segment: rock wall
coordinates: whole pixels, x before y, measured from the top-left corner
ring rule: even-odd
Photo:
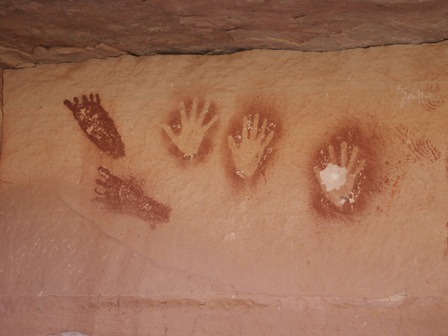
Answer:
[[[156,56],[135,58],[130,56],[72,64],[48,65],[4,72],[4,138],[0,168],[1,273],[0,282],[0,335],[338,335],[445,335],[448,328],[448,185],[447,42],[433,45],[384,47],[340,52],[310,53],[287,51],[254,51],[222,56]]]
[[[1,159],[2,142],[3,136],[2,138],[3,120],[3,79],[3,70],[0,70],[0,157]]]
[[[415,44],[440,42],[448,39],[448,26],[446,22],[448,4],[447,0],[319,0],[307,1],[285,0],[280,1],[226,0],[189,1],[185,0],[162,1],[158,0],[147,1],[95,0],[73,1],[15,0],[4,1],[0,7],[0,68],[17,68],[32,67],[36,64],[78,62],[86,59],[114,57],[124,54],[136,55],[169,54],[225,54],[243,50],[262,49],[316,51],[331,51],[397,44]]]

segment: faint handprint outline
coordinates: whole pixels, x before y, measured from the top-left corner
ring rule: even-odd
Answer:
[[[103,204],[106,209],[111,212],[132,215],[150,223],[152,229],[154,229],[156,224],[168,221],[171,210],[172,209],[168,206],[158,202],[146,195],[140,186],[132,179],[124,180],[114,175],[104,166],[99,166],[98,171],[103,179],[95,179],[98,186],[95,190],[96,196],[95,200]]]
[[[227,139],[233,162],[236,174],[241,178],[245,179],[253,177],[260,166],[263,160],[265,152],[272,140],[275,134],[275,130],[269,130],[266,135],[268,121],[265,117],[260,128],[259,127],[260,114],[255,114],[252,121],[248,116],[243,116],[241,135],[238,140],[234,135],[229,135]]]
[[[205,121],[210,109],[210,101],[206,100],[201,110],[199,108],[199,100],[196,96],[193,100],[190,111],[187,113],[186,107],[184,101],[179,102],[180,125],[180,129],[178,133],[175,132],[172,125],[166,124],[162,125],[162,128],[171,141],[179,150],[182,154],[184,158],[192,158],[198,155],[201,145],[203,142],[206,134],[211,127],[215,125],[219,118],[217,114],[213,115],[207,123]]]
[[[355,146],[352,146],[350,158],[349,156],[348,143],[344,141],[341,144],[339,161],[335,149],[332,145],[329,145],[328,150],[329,161],[324,169],[320,169],[319,167],[314,167],[315,175],[320,185],[321,191],[326,198],[334,205],[341,210],[347,204],[353,205],[356,202],[359,192],[355,190],[356,181],[366,164],[365,159],[358,160],[359,151],[359,147]]]
[[[98,94],[95,94],[95,96],[91,93],[88,98],[86,95],[82,95],[81,101],[76,97],[73,98],[73,102],[66,99],[63,102],[72,112],[80,127],[90,140],[102,151],[114,158],[117,158],[125,156],[125,147],[121,137],[116,127],[114,122],[106,110],[102,107],[100,98]]]

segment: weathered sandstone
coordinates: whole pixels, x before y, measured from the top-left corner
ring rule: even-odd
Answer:
[[[308,53],[289,51],[253,51],[221,56],[124,56],[107,60],[91,60],[76,64],[40,65],[35,68],[3,71],[3,147],[0,162],[0,335],[56,335],[73,330],[89,336],[142,335],[446,335],[448,310],[448,157],[448,43],[430,45],[381,47],[340,52]],[[330,160],[343,171],[342,181],[353,184],[348,190],[324,190],[318,177]]]

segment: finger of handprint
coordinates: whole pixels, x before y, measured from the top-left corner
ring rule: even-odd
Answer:
[[[343,141],[341,144],[341,149],[340,147],[341,152],[340,155],[341,156],[340,161],[340,166],[342,167],[346,167],[347,165],[347,151],[348,145],[347,147],[347,142]]]
[[[77,106],[79,103],[79,99],[76,97],[74,97],[74,102]]]
[[[245,116],[243,117],[242,128],[242,139],[247,139],[248,137],[248,135],[249,121],[247,116]]]
[[[249,138],[254,139],[256,139],[258,134],[259,115],[260,114],[255,114],[253,121],[253,123],[250,132]]]
[[[87,96],[85,95],[83,95],[82,98],[82,102],[85,106],[86,105],[89,103],[88,100]]]
[[[98,184],[100,186],[106,187],[110,184],[109,183],[100,179],[96,179],[95,181],[97,185]]]
[[[320,171],[319,167],[315,166],[317,167],[314,167],[314,172],[317,179],[321,184],[322,182],[322,180],[320,175],[321,169]]]
[[[99,95],[100,94],[96,94],[96,101],[99,105],[101,102]]]
[[[275,134],[275,131],[270,131],[268,135],[267,136],[267,137],[263,138],[263,141],[262,139],[261,145],[263,148],[267,147],[272,140]]]
[[[93,104],[94,100],[94,96],[93,93],[90,93],[89,98],[91,103],[92,102]]]
[[[161,126],[163,127],[162,128],[170,139],[173,140],[176,136],[176,135],[172,129],[171,126],[165,124]]]
[[[202,123],[204,121],[205,117],[207,114],[209,110],[210,106],[210,101],[208,100],[206,100],[204,104],[204,106],[201,112],[198,117],[200,122]]]
[[[182,100],[179,104],[179,111],[181,118],[181,122],[183,125],[185,121],[188,120],[187,117],[185,104]]]
[[[328,148],[329,158],[329,163],[333,164],[334,165],[338,165],[335,151],[333,146],[331,145],[330,144]]]
[[[65,99],[63,102],[64,106],[65,104],[71,111],[74,107],[74,106],[69,100]]]
[[[267,121],[266,117],[263,121],[258,137],[262,139],[265,137],[265,133],[267,125]]]
[[[106,193],[106,189],[102,187],[98,187],[100,188],[95,188],[94,190],[96,194],[101,195],[107,194]]]
[[[365,166],[365,161],[364,159],[360,161],[357,166],[354,174],[355,176],[359,175],[364,168]]]
[[[101,167],[98,167],[98,171],[100,175],[104,177],[106,180],[110,178],[111,174],[109,170],[103,166],[99,166]]]
[[[353,169],[355,165],[358,156],[359,148],[356,146],[354,146],[351,154],[349,162],[347,166],[347,172],[349,172],[350,173]]]
[[[214,115],[212,119],[203,127],[204,131],[205,132],[209,130],[207,129],[209,129],[218,121],[219,117],[218,115]]]
[[[195,118],[195,120],[198,116],[197,114],[198,106],[198,99],[196,96],[193,100],[192,106],[190,114],[190,118]]]

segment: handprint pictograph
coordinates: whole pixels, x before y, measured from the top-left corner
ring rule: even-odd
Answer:
[[[117,158],[125,156],[125,151],[124,144],[120,135],[118,132],[114,122],[111,118],[106,110],[102,107],[100,98],[98,94],[94,95],[90,94],[88,98],[86,95],[82,95],[81,101],[75,96],[72,102],[68,100],[64,100],[64,104],[71,110],[81,129],[94,144],[102,151],[114,158]]]
[[[101,166],[97,169],[103,179],[97,179],[96,182],[98,186],[94,191],[98,196],[94,199],[103,204],[108,211],[135,216],[149,223],[154,230],[156,224],[168,221],[171,210],[169,206],[162,204],[147,196],[134,179],[124,180],[112,174],[107,168]]]
[[[241,178],[245,179],[253,177],[269,153],[268,147],[275,135],[274,129],[276,124],[272,123],[268,124],[267,118],[264,118],[260,128],[259,122],[260,120],[260,114],[256,114],[253,116],[251,115],[243,117],[241,133],[234,134],[228,136],[228,145],[230,149],[232,159],[236,174]]]
[[[365,166],[365,159],[358,160],[359,150],[358,146],[352,146],[350,152],[347,142],[343,141],[340,146],[340,155],[338,160],[335,148],[330,144],[328,148],[328,162],[325,168],[321,170],[320,167],[314,167],[315,174],[317,179],[320,184],[321,190],[324,196],[335,206],[340,209],[342,209],[347,205],[352,205],[355,203],[360,191],[355,186],[357,179]]]
[[[210,101],[206,100],[202,107],[199,106],[199,98],[194,98],[191,106],[191,110],[187,113],[187,109],[184,101],[180,101],[179,108],[180,120],[173,124],[166,124],[162,126],[162,128],[171,141],[182,154],[184,158],[192,158],[198,155],[205,136],[211,127],[215,125],[219,118],[217,114],[211,116],[209,111],[210,107]]]

